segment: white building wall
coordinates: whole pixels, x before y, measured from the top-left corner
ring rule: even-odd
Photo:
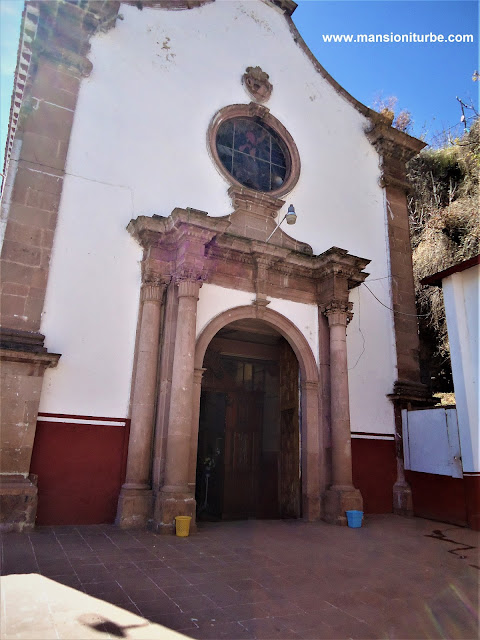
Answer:
[[[196,333],[197,338],[208,324],[216,317],[227,310],[246,305],[250,305],[255,297],[254,293],[242,291],[234,290],[206,283],[202,285],[199,294],[199,298],[197,306]]]
[[[199,336],[206,326],[215,318],[224,312],[237,307],[251,305],[255,297],[255,293],[234,290],[210,284],[204,284],[200,290],[197,312],[197,336]],[[269,297],[268,309],[275,311],[291,321],[304,336],[310,347],[318,366],[319,356],[318,331],[318,313],[316,305],[311,305]]]
[[[56,369],[46,369],[39,411],[45,412],[107,417],[127,417],[128,410],[141,280],[139,262],[142,256],[142,250],[125,230],[131,215],[131,201],[128,190],[70,176],[63,189],[60,213],[57,226],[49,280],[41,328],[46,337],[45,344],[48,350],[62,354]]]
[[[451,360],[458,419],[463,468],[464,472],[480,472],[479,401],[479,305],[480,266],[476,265],[467,270],[453,274],[442,281],[451,356]]]
[[[363,132],[368,122],[319,75],[291,35],[282,12],[258,0],[219,0],[189,11],[170,11],[121,5],[122,18],[110,32],[93,37],[90,55],[93,65],[91,76],[82,82],[73,127],[43,323],[49,349],[63,353],[58,369],[47,372],[41,411],[111,415],[124,415],[127,410],[138,302],[140,252],[124,231],[129,220],[140,215],[169,215],[173,208],[191,206],[218,217],[231,212],[226,183],[209,156],[206,139],[209,122],[219,109],[230,104],[251,102],[240,80],[247,66],[260,65],[269,75],[274,88],[267,108],[286,126],[297,144],[302,164],[300,179],[286,200],[295,204],[298,222],[287,230],[293,237],[310,243],[317,254],[335,245],[370,260],[371,288],[389,306],[388,273],[384,196],[379,184],[378,156]],[[395,374],[393,326],[387,312],[363,289],[359,293],[361,306],[348,330],[348,344],[352,368],[365,343],[365,351],[350,373],[353,430],[393,433],[393,415],[385,393],[391,392]],[[292,314],[293,307],[279,301],[278,305]],[[71,270],[73,287],[65,282]],[[299,323],[310,332],[303,318]]]

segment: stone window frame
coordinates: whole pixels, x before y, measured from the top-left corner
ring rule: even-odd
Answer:
[[[221,175],[232,185],[239,187],[247,192],[254,194],[264,194],[276,198],[281,197],[293,190],[299,179],[301,167],[300,156],[296,145],[292,136],[283,124],[269,112],[267,108],[254,103],[248,104],[235,104],[224,107],[215,114],[210,123],[207,133],[207,146],[215,166]],[[259,191],[246,186],[234,178],[223,164],[217,151],[216,142],[218,130],[223,123],[234,118],[245,118],[255,120],[271,129],[282,141],[288,152],[288,163],[286,180],[279,188],[269,191]]]

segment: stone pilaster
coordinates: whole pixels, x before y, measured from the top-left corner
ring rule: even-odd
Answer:
[[[178,309],[177,286],[175,282],[171,282],[167,288],[161,340],[161,346],[156,424],[155,429],[154,455],[152,475],[152,484],[155,495],[164,483],[166,449],[170,403],[172,376]]]
[[[162,301],[166,285],[160,279],[149,276],[143,283],[141,291],[141,312],[135,376],[132,395],[130,436],[127,463],[126,480],[120,492],[116,522],[122,528],[144,527],[152,516],[152,492],[150,484],[150,473],[152,457],[152,446],[155,418],[155,408],[157,384],[157,370]]]
[[[346,525],[346,518],[345,511],[351,509],[363,510],[363,501],[360,492],[353,487],[349,397],[346,334],[346,327],[352,316],[351,303],[333,301],[323,309],[329,323],[330,350],[331,424],[332,458],[332,484],[325,494],[325,509],[324,518],[329,522],[342,525]]]
[[[318,429],[304,429],[302,437],[302,474],[303,478],[302,491],[303,517],[308,521],[318,521],[321,516],[321,501],[320,497],[324,487],[320,474],[323,467],[323,452],[322,431]],[[313,423],[318,423],[318,398],[319,386],[316,381],[301,381],[302,415],[309,416]]]
[[[196,505],[193,492],[189,487],[189,471],[191,448],[191,435],[193,412],[194,366],[197,303],[201,281],[193,272],[185,273],[178,278],[178,313],[174,354],[170,406],[166,452],[165,483],[158,495],[155,507],[155,529],[162,533],[173,533],[175,515],[188,515],[195,519],[195,509]]]
[[[189,490],[194,494],[196,482],[196,472],[198,443],[198,432],[200,412],[201,388],[203,375],[206,370],[206,368],[194,368],[193,397],[192,426],[191,431],[190,461],[189,464]]]
[[[401,415],[402,409],[414,406],[424,406],[431,403],[431,395],[426,385],[422,384],[420,373],[418,325],[416,314],[416,309],[408,210],[406,194],[409,190],[406,174],[406,163],[424,147],[424,143],[378,121],[367,136],[380,155],[382,171],[381,185],[385,190],[388,242],[391,270],[391,289],[398,378],[389,397],[394,404],[396,452],[397,458],[397,480],[393,489],[394,514],[413,516],[413,511],[411,490],[404,476],[402,420]]]
[[[11,108],[4,168],[4,188],[2,202],[2,217],[6,224],[0,260],[2,275],[0,299],[0,322],[2,326],[2,399],[0,503],[0,529],[17,531],[34,527],[37,499],[36,480],[29,474],[40,396],[45,368],[57,365],[59,354],[48,354],[43,345],[44,336],[39,333],[57,218],[65,173],[65,165],[80,84],[93,68],[87,57],[90,37],[98,30],[105,30],[114,26],[120,3],[88,1],[75,4],[68,2],[30,2],[25,5]]]
[[[1,429],[0,474],[0,531],[20,531],[30,529],[34,527],[37,505],[37,495],[36,478],[29,475],[40,397],[45,369],[56,365],[61,355],[49,353],[43,345],[44,336],[36,333],[2,328],[0,332],[0,346],[1,396],[0,400],[2,421]]]

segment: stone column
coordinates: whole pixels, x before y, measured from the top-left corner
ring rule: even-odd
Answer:
[[[144,527],[152,514],[152,492],[150,486],[150,474],[157,380],[157,370],[162,299],[166,285],[158,280],[151,280],[142,284],[141,297],[141,314],[135,375],[132,397],[131,422],[126,476],[126,480],[120,492],[116,523],[123,528]]]
[[[321,481],[320,472],[324,464],[323,447],[323,435],[319,427],[318,410],[318,383],[314,381],[301,381],[301,404],[303,420],[302,428],[302,492],[303,518],[310,522],[320,520],[321,512],[320,496],[324,488]],[[308,427],[312,425],[318,425],[317,429]]]
[[[195,492],[196,480],[196,472],[198,445],[198,432],[200,412],[201,392],[201,384],[205,368],[196,368],[194,371],[193,398],[192,420],[190,452],[189,475],[189,488],[191,492]]]
[[[195,501],[194,496],[188,485],[193,410],[194,364],[196,333],[196,316],[198,296],[201,283],[198,279],[186,278],[178,281],[178,314],[174,355],[166,455],[165,482],[157,498],[155,529],[162,533],[169,533],[173,531],[175,515],[189,515],[195,518]]]
[[[351,303],[333,302],[325,307],[324,312],[328,319],[330,340],[330,369],[331,415],[332,464],[332,485],[326,493],[325,520],[335,524],[346,525],[345,511],[351,509],[363,510],[363,501],[360,492],[354,488],[352,480],[352,465],[349,398],[346,335],[346,327],[352,316],[351,309]]]

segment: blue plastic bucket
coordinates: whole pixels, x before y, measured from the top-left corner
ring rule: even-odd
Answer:
[[[362,524],[363,515],[363,511],[355,510],[348,510],[345,512],[347,517],[348,527],[353,528],[360,528]]]

